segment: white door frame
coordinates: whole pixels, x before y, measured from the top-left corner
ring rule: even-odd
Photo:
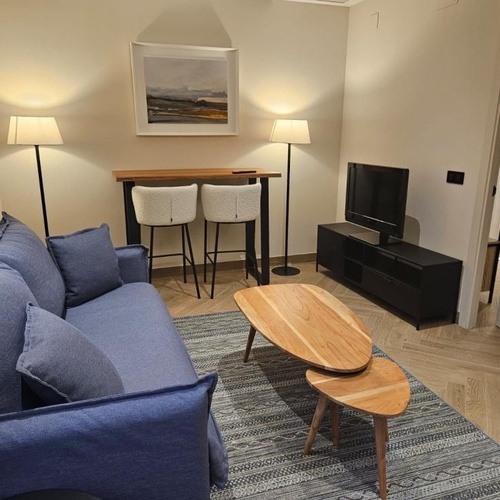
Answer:
[[[500,165],[500,36],[498,36],[496,66],[494,74],[493,89],[490,110],[485,131],[485,137],[479,175],[470,241],[467,257],[467,264],[464,268],[462,282],[460,303],[464,305],[460,310],[459,325],[468,329],[476,327],[481,285],[494,204],[493,189],[498,180]]]

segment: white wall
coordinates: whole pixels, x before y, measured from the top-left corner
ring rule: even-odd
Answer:
[[[267,142],[274,118],[281,116],[309,119],[312,144],[293,148],[290,254],[314,253],[317,224],[334,220],[335,215],[348,16],[348,9],[269,0],[22,0],[2,0],[0,22],[0,185],[4,209],[27,223],[42,236],[43,232],[33,147],[6,146],[9,115],[43,115],[56,116],[65,145],[41,148],[48,211],[51,233],[60,234],[108,222],[115,244],[125,243],[122,186],[112,178],[112,169],[131,169],[226,167],[258,167],[286,172],[286,145]],[[236,137],[137,137],[135,131],[129,47],[131,41],[235,47],[239,49],[240,67],[240,134]],[[285,179],[270,179],[271,201],[271,256],[283,254]],[[202,223],[199,219],[193,232],[199,261],[202,247]]]
[[[480,215],[475,212],[478,193],[484,194],[488,165],[484,153],[492,139],[492,107],[496,107],[499,94],[497,67],[500,27],[500,3],[496,0],[462,0],[453,7],[437,10],[437,0],[368,0],[349,9],[350,15],[338,203],[338,217],[342,217],[345,198],[345,178],[347,161],[354,161],[410,168],[407,214],[414,220],[406,237],[411,240],[419,238],[419,245],[464,260],[463,282],[469,288],[461,294],[460,311],[470,303],[472,276],[475,270],[471,255],[471,246],[474,250],[479,235],[472,230],[480,223]],[[465,171],[465,182],[463,186],[446,183],[446,170]]]

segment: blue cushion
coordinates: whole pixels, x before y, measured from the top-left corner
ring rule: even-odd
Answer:
[[[63,279],[43,243],[33,231],[21,222],[3,211],[4,226],[0,233],[0,261],[17,270],[21,275],[35,297],[39,306],[59,316],[63,314],[65,292]]]
[[[141,282],[149,282],[148,271],[148,250],[145,246],[138,244],[134,244],[116,248],[115,249],[118,258],[121,277],[124,283]]]
[[[118,259],[109,235],[109,227],[104,224],[97,228],[90,228],[63,236],[55,236],[47,238],[47,245],[62,274],[66,290],[66,307],[72,307],[77,306],[116,288],[123,284],[120,273]]]
[[[209,408],[209,396],[215,386],[216,376],[211,374],[187,386],[116,396],[103,401],[98,399],[25,411],[22,416],[0,416],[0,498],[6,498],[23,492],[49,488],[60,488],[85,491],[101,499],[132,500],[142,498],[150,500],[208,500],[210,496],[206,421]]]
[[[28,302],[35,302],[35,298],[19,273],[7,265],[0,262],[0,414],[22,410],[21,385],[21,376],[15,369],[18,358],[22,351],[24,342],[24,329],[26,318],[26,306]]]
[[[153,286],[147,283],[131,283],[114,290],[107,294],[74,308],[67,309],[66,320],[74,325],[110,358],[122,378],[126,393],[196,383],[197,376],[186,348],[167,310],[161,297]],[[208,419],[208,431],[211,483],[221,487],[226,483],[228,474],[228,462],[226,448],[215,419],[211,413]]]
[[[2,218],[2,220],[0,220],[0,239],[6,229],[8,225],[7,221],[6,220]]]
[[[77,401],[99,397],[122,394],[124,391],[121,379],[111,361],[80,332],[64,320],[29,303],[27,307],[24,349],[18,360],[16,368],[23,376],[27,383],[40,398],[48,404],[54,404]]]
[[[136,283],[126,284],[102,296],[79,306],[67,309],[66,320],[77,328],[93,342],[111,360],[121,377],[126,392],[131,392],[156,389],[172,386],[194,383],[198,378],[181,337],[177,331],[161,297],[153,286],[148,283]]]

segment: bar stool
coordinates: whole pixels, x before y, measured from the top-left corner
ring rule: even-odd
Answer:
[[[218,250],[220,225],[245,223],[247,232],[250,232],[260,211],[261,184],[237,185],[218,185],[204,184],[201,189],[201,199],[205,221],[204,234],[204,281],[207,281],[207,259],[212,263],[212,280],[210,298],[214,297],[217,257],[218,253],[226,253],[245,252],[246,257],[252,261],[258,285],[260,285],[257,261],[255,251],[255,240],[250,251],[244,250]],[[208,252],[208,221],[216,224],[214,251]],[[248,264],[245,271],[248,279]]]
[[[183,256],[183,267],[184,283],[187,283],[186,262],[189,262],[192,268],[198,299],[200,294],[195,264],[189,231],[188,224],[196,218],[197,195],[198,189],[197,183],[189,186],[163,187],[156,187],[134,186],[132,190],[132,198],[137,220],[142,225],[150,226],[149,282],[151,280],[153,259],[160,257]],[[153,255],[154,233],[155,227],[173,227],[180,226],[182,237],[182,252],[169,254]],[[187,239],[190,258],[187,257],[185,243]]]

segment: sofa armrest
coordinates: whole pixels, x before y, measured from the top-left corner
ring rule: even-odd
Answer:
[[[118,258],[121,277],[124,283],[143,282],[148,282],[149,278],[148,273],[148,249],[144,246],[136,243],[135,245],[131,245],[115,248]]]
[[[40,489],[69,489],[87,492],[99,498],[114,499],[210,499],[210,488],[207,431],[207,420],[211,396],[217,380],[217,374],[209,374],[192,385],[70,403],[3,415],[0,420],[0,498]]]

